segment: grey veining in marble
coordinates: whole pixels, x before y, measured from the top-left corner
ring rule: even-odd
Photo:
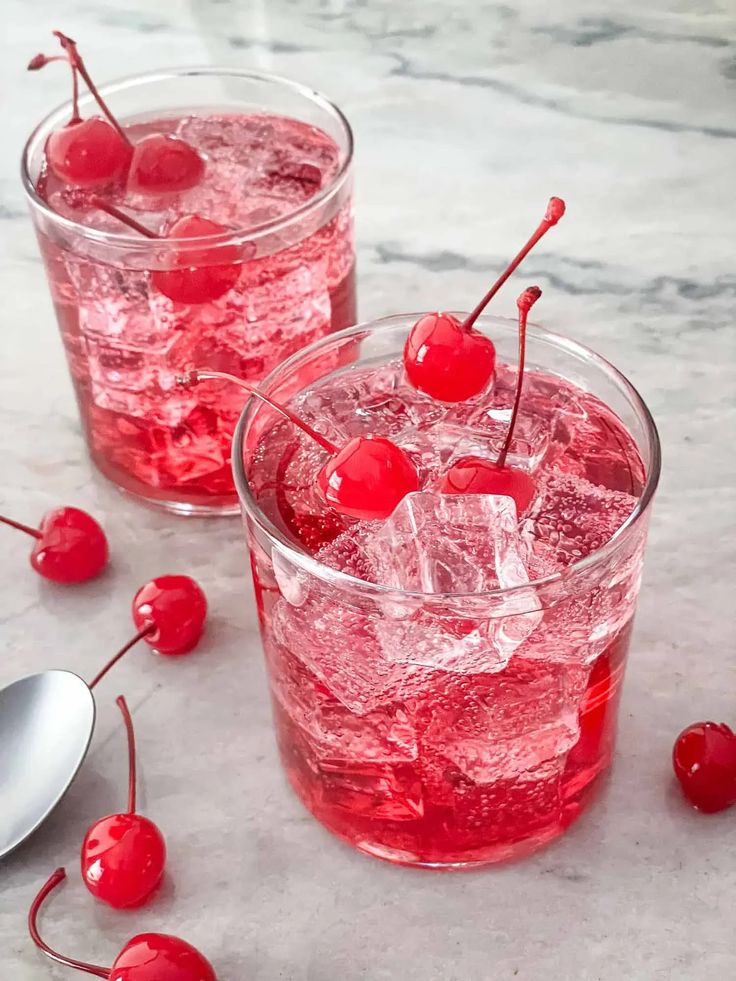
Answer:
[[[211,955],[221,981],[547,981],[697,981],[736,975],[734,812],[704,819],[682,806],[667,770],[672,738],[683,725],[699,717],[736,722],[736,630],[734,626],[736,438],[736,11],[731,0],[570,0],[497,3],[480,0],[104,0],[5,0],[0,85],[3,102],[0,159],[0,225],[2,509],[31,522],[53,503],[76,503],[101,517],[113,544],[113,565],[101,581],[68,591],[50,587],[27,569],[24,537],[4,531],[0,597],[0,683],[54,665],[90,676],[131,631],[128,604],[137,584],[162,571],[187,571],[201,579],[212,601],[212,623],[201,650],[176,664],[136,650],[101,687],[96,737],[81,776],[48,825],[0,867],[0,978],[25,981],[73,976],[42,961],[25,936],[24,914],[38,884],[59,863],[75,868],[85,825],[125,801],[125,744],[113,697],[124,690],[136,715],[142,773],[142,807],[167,831],[171,872],[154,905],[123,915],[94,904],[75,875],[49,906],[43,922],[49,939],[78,956],[107,963],[133,932],[158,928],[187,937]],[[238,521],[180,522],[137,507],[95,475],[84,455],[75,406],[17,174],[19,152],[30,125],[60,96],[59,74],[25,75],[22,68],[57,26],[77,37],[93,68],[106,77],[173,64],[216,62],[271,70],[322,88],[341,103],[356,128],[361,312],[365,317],[405,309],[471,306],[553,192],[568,199],[568,217],[528,262],[524,279],[545,289],[544,322],[595,347],[623,368],[647,398],[662,430],[665,464],[624,700],[618,762],[605,796],[565,839],[521,864],[458,876],[400,870],[360,857],[323,832],[290,795],[277,765],[243,543]]]

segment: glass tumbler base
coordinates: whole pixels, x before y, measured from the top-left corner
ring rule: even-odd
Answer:
[[[163,511],[185,517],[217,517],[234,516],[241,513],[237,493],[218,495],[186,494],[167,488],[156,488],[142,482],[123,471],[94,456],[93,461],[97,470],[121,492],[139,502]]]

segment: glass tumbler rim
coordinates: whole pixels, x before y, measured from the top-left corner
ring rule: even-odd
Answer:
[[[175,244],[178,253],[202,248],[203,243],[212,246],[244,244],[287,228],[318,210],[339,193],[349,177],[354,153],[354,135],[348,119],[337,105],[316,89],[276,74],[224,66],[193,66],[179,66],[123,76],[98,87],[103,98],[141,86],[183,77],[199,76],[240,78],[281,87],[317,105],[336,119],[346,138],[345,155],[336,174],[317,194],[284,216],[250,226],[206,236],[158,239],[158,245]],[[101,244],[125,248],[133,252],[150,251],[151,241],[132,232],[114,232],[92,228],[59,214],[37,193],[31,172],[31,161],[40,141],[44,142],[53,130],[71,111],[71,100],[66,100],[51,111],[34,127],[25,144],[21,158],[21,176],[24,192],[32,209],[36,209],[55,225],[83,238]],[[80,95],[79,106],[84,108],[95,103],[91,93]]]
[[[572,580],[602,565],[615,554],[630,532],[646,514],[656,491],[661,471],[661,445],[656,425],[649,409],[636,388],[611,362],[584,344],[530,322],[527,328],[527,338],[550,343],[575,357],[592,363],[620,387],[643,422],[651,458],[642,492],[631,514],[604,545],[559,572],[512,587],[475,592],[430,593],[400,589],[362,579],[323,564],[289,540],[261,509],[251,492],[243,460],[244,441],[252,412],[263,404],[251,395],[247,398],[235,430],[233,440],[232,463],[235,483],[242,507],[274,545],[294,564],[319,578],[349,589],[359,590],[374,596],[400,597],[410,602],[425,603],[444,599],[457,603],[473,599],[505,600],[515,596],[524,596],[537,589]],[[259,386],[266,394],[294,366],[321,349],[373,330],[384,330],[412,324],[427,312],[392,315],[361,323],[326,336],[294,353],[269,373]],[[517,320],[493,315],[479,317],[476,326],[495,323],[518,329]],[[447,311],[462,320],[468,312]]]

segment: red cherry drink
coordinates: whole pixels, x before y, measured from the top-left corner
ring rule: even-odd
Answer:
[[[457,461],[496,461],[508,431],[517,378],[516,323],[485,317],[476,326],[497,345],[498,359],[491,388],[469,401],[443,404],[412,386],[400,354],[415,317],[398,317],[335,335],[294,357],[262,385],[309,425],[338,444],[353,436],[381,435],[402,449],[416,467],[419,485],[385,520],[357,520],[328,506],[318,480],[328,456],[322,446],[263,405],[248,405],[236,433],[235,466],[246,522],[279,748],[291,785],[305,805],[328,829],[366,853],[399,863],[436,867],[482,864],[526,854],[561,834],[583,811],[612,761],[617,713],[639,584],[648,512],[659,468],[656,432],[640,397],[616,370],[585,348],[530,326],[522,398],[506,464],[528,475],[533,497],[519,510],[513,497],[447,490],[447,471],[464,474]]]
[[[106,102],[114,111],[136,155],[122,159],[128,171],[87,186],[74,183],[77,157],[46,138],[64,124],[63,112],[45,122],[28,144],[25,163],[27,188],[88,445],[98,469],[126,491],[176,511],[205,513],[231,509],[236,503],[230,464],[231,437],[243,399],[237,391],[206,384],[191,392],[176,387],[175,377],[195,365],[208,365],[256,382],[298,348],[356,320],[350,182],[350,132],[340,114],[324,101],[288,83],[232,72],[199,76],[213,102],[202,106],[194,74],[161,80],[138,79],[124,87],[104,90]],[[172,111],[160,105],[169,99],[180,108],[191,96],[194,107]],[[217,108],[218,86],[232,98]],[[97,109],[89,101],[81,105],[85,119]],[[67,141],[77,135],[74,126],[60,130]],[[55,152],[64,165],[53,167]]]

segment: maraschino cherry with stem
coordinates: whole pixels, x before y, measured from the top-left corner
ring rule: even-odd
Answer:
[[[239,257],[235,246],[202,247],[186,253],[186,264],[179,268],[153,270],[150,274],[153,285],[162,293],[174,301],[187,304],[200,304],[220,298],[234,286],[240,275],[245,254]],[[148,239],[191,239],[222,235],[228,231],[226,227],[197,215],[186,215],[179,218],[170,225],[163,235],[159,235],[117,207],[96,196],[90,203]],[[174,252],[174,265],[181,260]]]
[[[47,897],[66,877],[65,869],[59,867],[49,878],[34,899],[28,914],[28,927],[31,938],[38,949],[55,962],[72,969],[111,981],[217,981],[217,977],[209,961],[191,944],[174,936],[158,933],[148,933],[136,935],[127,942],[115,959],[111,968],[97,965],[66,956],[48,945],[41,936],[38,927],[38,915]]]
[[[127,811],[106,816],[95,822],[87,831],[81,848],[81,872],[84,883],[94,897],[115,908],[123,909],[142,905],[159,885],[163,875],[166,858],[165,840],[160,830],[151,820],[136,812],[136,751],[133,721],[125,698],[121,695],[115,700],[124,718],[128,742],[129,772],[128,803]]]
[[[673,750],[673,768],[685,796],[693,806],[706,813],[715,813],[726,809],[736,803],[736,735],[729,726],[708,721],[695,723],[687,727],[676,739]]]
[[[53,31],[65,53],[61,56],[36,55],[29,63],[28,70],[39,70],[52,61],[66,60],[71,67],[73,84],[72,115],[65,127],[50,136],[45,150],[49,167],[61,180],[82,187],[94,187],[110,183],[126,174],[130,188],[139,193],[157,194],[179,192],[199,184],[204,171],[204,160],[192,146],[180,138],[162,134],[151,134],[134,145],[104,100],[93,81],[79,52],[75,41],[59,31]],[[80,118],[78,102],[78,79],[80,75],[105,117]]]
[[[82,844],[81,865],[83,882],[95,897],[115,908],[126,908],[143,904],[158,885],[163,874],[166,855],[164,838],[155,824],[136,812],[136,757],[134,728],[126,700],[121,696],[116,699],[126,726],[129,755],[129,791],[127,812],[114,814],[103,818],[90,827]],[[202,635],[207,611],[206,597],[197,583],[188,576],[170,575],[152,579],[138,590],[133,600],[132,613],[138,631],[103,667],[88,685],[93,691],[111,669],[134,645],[143,640],[159,653],[174,657],[185,654],[195,647]]]
[[[98,92],[89,75],[73,40],[58,32],[54,32],[66,54],[57,56],[36,55],[28,64],[28,70],[39,70],[54,61],[67,61],[71,68],[72,78],[72,114],[65,126],[49,136],[45,150],[47,164],[56,176],[62,180],[80,187],[93,187],[109,183],[123,175],[129,166],[133,155],[132,144]],[[81,75],[106,118],[96,116],[83,120],[79,112],[79,89],[78,80]]]
[[[178,379],[180,384],[189,386],[208,379],[224,380],[237,385],[281,414],[330,455],[317,476],[317,490],[323,501],[343,516],[366,520],[378,520],[387,518],[406,495],[419,489],[419,477],[415,467],[405,452],[389,439],[374,435],[353,437],[342,447],[337,446],[302,420],[287,408],[239,378],[222,372],[194,369]]]
[[[204,592],[195,580],[186,575],[166,575],[149,580],[135,594],[132,605],[132,615],[137,632],[103,667],[89,684],[89,689],[94,689],[118,661],[134,646],[142,640],[158,653],[167,656],[180,656],[193,650],[201,639],[207,615],[207,601]]]
[[[435,312],[424,315],[412,327],[404,347],[404,365],[409,380],[416,388],[441,401],[454,403],[464,401],[477,395],[487,389],[494,375],[496,357],[493,342],[472,326],[491,300],[531,250],[552,226],[557,224],[565,212],[565,202],[553,196],[549,202],[545,215],[533,234],[470,314],[462,321],[450,314]]]
[[[495,462],[476,456],[467,456],[456,461],[443,476],[439,489],[442,494],[487,494],[514,498],[519,516],[524,513],[535,496],[536,486],[532,476],[521,469],[509,466],[506,462],[519,414],[525,370],[527,320],[531,308],[541,295],[540,287],[532,286],[523,291],[517,300],[519,329],[518,334],[519,353],[515,395],[509,425],[503,445]]]
[[[97,576],[107,564],[109,553],[107,540],[103,530],[94,518],[82,510],[72,507],[60,507],[45,513],[38,530],[0,514],[0,522],[25,533],[36,540],[29,559],[35,571],[45,578],[60,584],[73,584],[83,582]]]

